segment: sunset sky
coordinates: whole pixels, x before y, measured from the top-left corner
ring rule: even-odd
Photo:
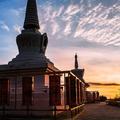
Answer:
[[[46,32],[48,34],[49,42],[46,55],[52,62],[54,62],[55,66],[63,70],[68,70],[74,68],[74,54],[77,53],[79,62],[79,68],[85,68],[85,77],[84,77],[87,82],[110,83],[120,83],[120,0],[37,0],[40,24],[40,32],[42,33]],[[26,0],[0,0],[0,59],[0,64],[5,64],[18,54],[16,42],[16,36],[21,32],[24,19]]]

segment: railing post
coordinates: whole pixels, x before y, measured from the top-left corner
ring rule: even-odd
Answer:
[[[64,109],[66,109],[66,102],[67,104],[66,100],[67,102],[66,97],[67,97],[66,94],[66,83],[65,76],[65,72],[64,75]]]
[[[53,111],[54,109],[54,120],[57,120],[56,115],[56,109],[57,111],[56,106],[55,104]]]
[[[5,104],[3,104],[2,112],[3,110],[2,114],[3,113],[2,115],[4,119],[5,117]]]
[[[69,81],[68,79],[69,85],[69,106],[70,115],[71,119],[72,117],[71,104],[71,84],[70,73],[68,73],[68,77]]]
[[[15,108],[16,110],[17,98],[17,77],[15,80]]]
[[[26,108],[27,106],[27,116],[29,119],[29,104],[27,104]]]

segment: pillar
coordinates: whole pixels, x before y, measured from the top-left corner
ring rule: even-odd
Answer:
[[[22,80],[22,101],[23,105],[32,105],[32,77],[23,77]]]
[[[83,89],[82,82],[80,82],[80,93],[81,103],[83,103]]]
[[[8,105],[10,100],[10,98],[9,95],[10,97],[9,90],[9,80],[5,78],[1,79],[0,80],[0,105]]]
[[[60,76],[58,75],[52,75],[54,76],[49,76],[49,105],[52,106],[61,105],[61,93],[60,88],[61,90],[60,81]]]
[[[77,80],[77,102],[79,106],[80,102],[80,89],[79,91],[80,87],[79,80]]]

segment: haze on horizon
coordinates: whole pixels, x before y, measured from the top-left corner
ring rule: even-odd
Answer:
[[[112,83],[109,84],[108,82],[108,84],[104,83],[105,84],[101,83],[89,83],[90,87],[86,90],[91,91],[99,91],[101,97],[102,95],[107,97],[109,99],[113,98],[120,97],[120,84],[116,84]]]
[[[79,62],[79,68],[85,68],[85,77],[84,77],[87,82],[110,83],[120,83],[120,53],[119,55],[120,47],[120,1],[118,0],[57,0],[55,1],[51,0],[47,0],[43,2],[42,0],[37,0],[38,4],[39,17],[40,23],[40,29],[41,33],[46,32],[48,35],[49,41],[46,55],[59,69],[64,70],[74,69],[74,54],[77,53]],[[21,32],[24,19],[24,17],[26,2],[25,0],[0,0],[0,7],[1,11],[0,14],[0,53],[1,57],[0,60],[0,64],[5,64],[17,55],[18,52],[16,42],[16,36]]]

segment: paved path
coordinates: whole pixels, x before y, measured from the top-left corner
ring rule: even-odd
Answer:
[[[86,105],[84,110],[79,116],[77,119],[73,119],[76,120],[120,120],[120,108],[106,105],[105,103],[100,103],[96,104],[90,104]]]

